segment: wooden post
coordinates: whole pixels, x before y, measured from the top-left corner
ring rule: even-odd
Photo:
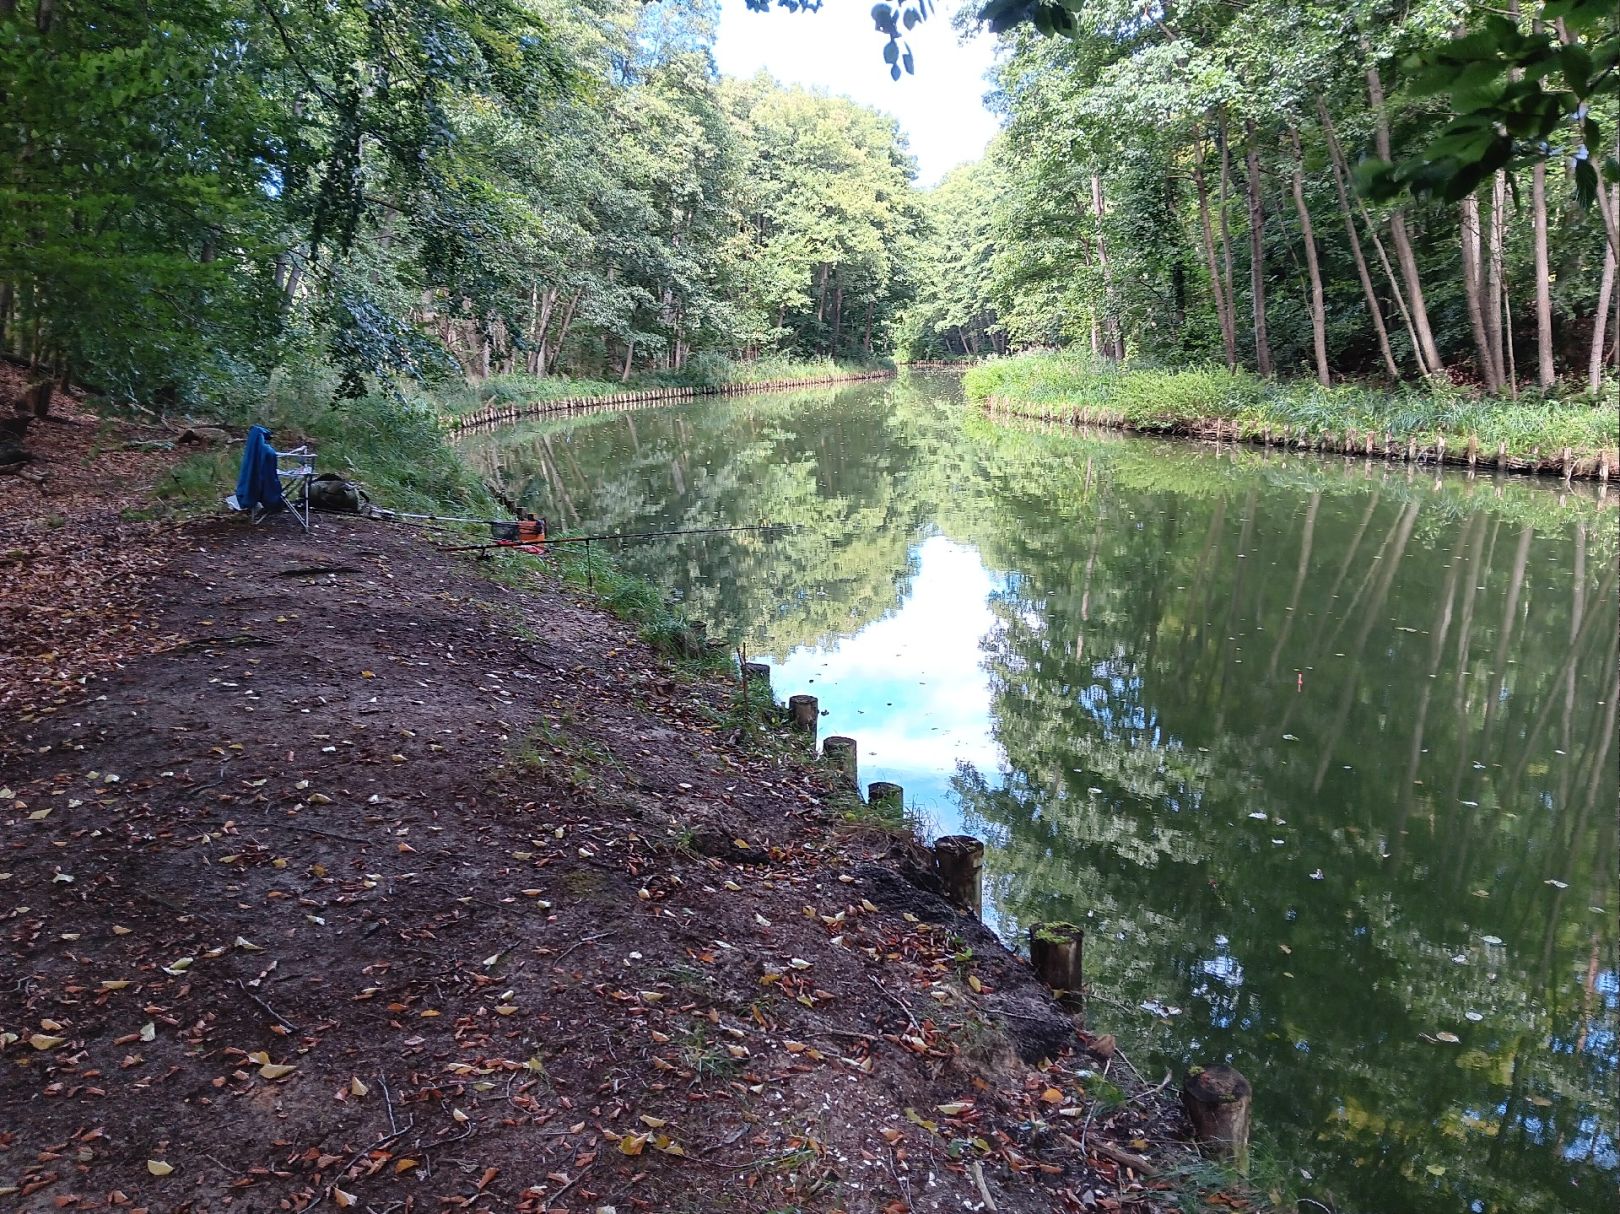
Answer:
[[[858,769],[857,748],[856,741],[852,738],[844,736],[830,736],[823,742],[823,757],[838,769],[852,787],[858,790],[859,786],[857,775]]]
[[[982,870],[985,847],[983,842],[971,836],[953,835],[939,838],[933,847],[935,872],[949,900],[982,918]]]
[[[1230,1160],[1240,1172],[1247,1173],[1251,1112],[1252,1089],[1248,1080],[1234,1068],[1223,1064],[1190,1070],[1182,1090],[1182,1097],[1200,1149],[1207,1157]]]
[[[899,817],[903,811],[904,795],[902,786],[887,781],[875,781],[868,784],[867,797],[868,805],[874,809],[892,810],[895,816]]]
[[[1038,978],[1057,993],[1079,997],[1083,988],[1082,965],[1084,929],[1073,923],[1033,923],[1029,929],[1031,964]]]
[[[747,681],[760,684],[769,690],[771,681],[771,669],[768,664],[757,662],[742,662],[742,672]]]
[[[819,720],[819,705],[816,697],[808,694],[797,694],[790,697],[788,706],[792,725],[795,730],[809,734],[812,747],[814,746]]]

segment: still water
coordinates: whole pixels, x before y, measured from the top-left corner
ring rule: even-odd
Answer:
[[[1617,1117],[1616,508],[1593,492],[1357,462],[994,424],[963,403],[953,378],[919,375],[889,383],[522,424],[466,440],[485,473],[564,532],[591,533],[776,521],[800,524],[790,535],[693,537],[624,546],[621,561],[686,601],[711,629],[772,664],[777,692],[814,691],[829,711],[821,730],[858,738],[862,778],[896,780],[932,829],[987,837],[987,915],[1010,942],[1043,918],[1084,922],[1091,1027],[1115,1032],[1143,1073],[1228,1058],[1255,1082],[1259,1167],[1288,1173],[1299,1191],[1363,1214],[1457,1211],[1613,1211],[1620,1169]]]

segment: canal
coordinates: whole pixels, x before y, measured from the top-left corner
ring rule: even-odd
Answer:
[[[1596,490],[1348,460],[993,423],[963,403],[953,377],[920,375],[844,389],[746,397],[523,423],[463,440],[484,474],[565,534],[786,522],[797,529],[626,544],[616,559],[684,601],[711,632],[772,665],[777,693],[812,691],[829,711],[821,730],[858,738],[862,778],[897,781],[928,832],[967,831],[988,838],[986,916],[1011,943],[1035,920],[1071,919],[1085,925],[1090,1028],[1114,1033],[1150,1079],[1191,1063],[1230,1060],[1255,1082],[1258,1174],[1285,1176],[1296,1191],[1362,1213],[1613,1210],[1620,1168],[1617,1140],[1617,509]]]

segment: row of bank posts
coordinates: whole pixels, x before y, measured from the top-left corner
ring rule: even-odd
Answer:
[[[1191,1068],[1180,1091],[1199,1149],[1209,1157],[1227,1160],[1247,1172],[1253,1088],[1243,1074],[1228,1065]],[[1029,961],[1037,976],[1066,1008],[1084,1008],[1083,957],[1084,929],[1074,923],[1040,923],[1029,926]],[[944,896],[960,910],[982,920],[985,841],[971,835],[946,835],[935,839],[929,849],[934,873]],[[834,735],[821,740],[820,754],[860,796],[857,741],[850,736]],[[793,730],[806,737],[813,752],[816,748],[821,710],[817,696],[800,693],[787,698],[787,717]],[[872,808],[885,808],[898,820],[904,805],[904,787],[888,781],[873,781],[867,786],[866,801]],[[743,681],[770,688],[771,668],[765,663],[743,662]]]

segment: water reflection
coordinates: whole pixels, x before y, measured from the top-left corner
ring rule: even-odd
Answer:
[[[989,426],[929,382],[798,397],[765,397],[521,427],[473,441],[474,454],[526,502],[583,530],[610,531],[777,520],[807,524],[783,538],[714,537],[626,547],[626,563],[683,595],[714,630],[773,658],[779,691],[815,690],[831,712],[823,729],[859,738],[863,775],[903,783],[941,829],[969,828],[992,839],[987,905],[1008,937],[1038,918],[1086,921],[1093,1018],[1169,1063],[1232,1057],[1256,1082],[1267,1151],[1314,1176],[1312,1190],[1360,1210],[1609,1210],[1616,1160],[1616,511],[1587,494],[1389,467]]]

